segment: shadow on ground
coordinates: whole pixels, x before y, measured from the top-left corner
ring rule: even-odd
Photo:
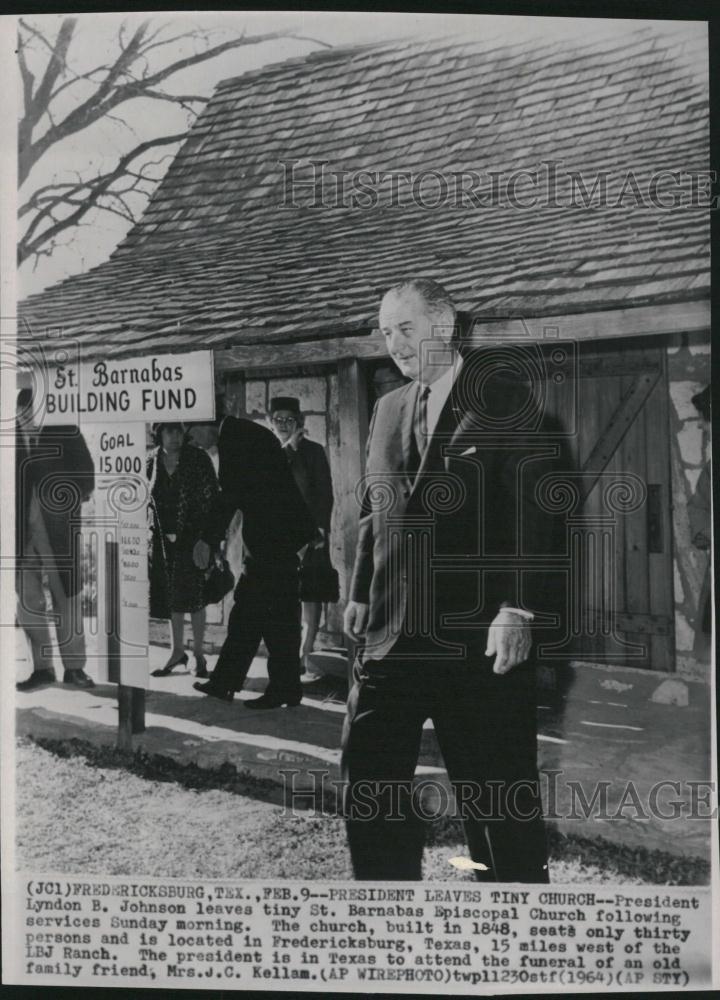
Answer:
[[[282,786],[276,782],[260,778],[227,762],[213,768],[203,768],[194,763],[185,763],[138,749],[133,752],[122,751],[112,746],[97,746],[87,741],[75,738],[62,740],[39,737],[30,741],[61,758],[81,757],[87,765],[95,768],[123,770],[146,780],[177,783],[182,788],[198,791],[219,790],[240,796],[248,796],[279,807],[288,807]],[[710,882],[710,865],[704,859],[677,856],[662,851],[613,843],[601,837],[590,838],[561,832],[549,823],[548,834],[551,861],[579,860],[583,865],[604,869],[610,867],[622,877],[635,878],[657,885],[704,885]],[[461,822],[450,817],[427,823],[426,842],[429,847],[456,844],[464,840]],[[341,813],[336,786],[330,785],[323,796],[308,797],[306,810],[336,817]],[[293,805],[296,810],[301,811],[297,798]]]

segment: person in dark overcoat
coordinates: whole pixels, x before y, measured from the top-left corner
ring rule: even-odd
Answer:
[[[51,637],[46,603],[45,582],[51,598],[57,643],[64,670],[63,682],[71,687],[92,688],[95,682],[85,673],[86,651],[82,611],[82,561],[81,508],[94,492],[94,463],[79,427],[69,425],[47,426],[38,431],[33,427],[32,412],[33,405],[32,390],[19,391],[17,402],[15,493],[17,571],[16,578],[18,621],[28,636],[34,669],[29,678],[16,684],[19,691],[28,691],[55,682]]]
[[[300,594],[302,605],[302,635],[301,660],[304,671],[311,669],[310,659],[320,622],[323,605],[338,601],[338,580],[330,559],[330,525],[333,506],[333,487],[329,463],[323,446],[307,438],[302,411],[298,398],[279,396],[270,401],[270,421],[287,457],[293,476],[315,522],[316,536],[307,547],[300,568]]]
[[[302,695],[299,652],[301,636],[298,567],[298,553],[315,537],[315,525],[291,472],[281,446],[271,431],[250,420],[229,415],[222,417],[218,441],[220,494],[206,519],[202,537],[195,549],[195,562],[201,569],[207,565],[212,549],[219,544],[237,511],[241,517],[243,564],[234,592],[234,604],[229,616],[227,634],[217,662],[208,682],[193,685],[203,694],[229,701],[241,690],[262,639],[268,651],[268,686],[261,697],[244,702],[251,709],[269,709],[300,704]]]

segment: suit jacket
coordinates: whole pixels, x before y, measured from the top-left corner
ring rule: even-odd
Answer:
[[[558,616],[565,598],[552,576],[554,558],[565,550],[564,522],[537,493],[543,477],[560,475],[570,465],[556,428],[542,418],[525,385],[502,376],[489,353],[478,352],[466,359],[420,462],[414,439],[414,419],[420,385],[412,382],[379,398],[371,421],[356,559],[350,594],[353,600],[370,604],[364,658],[381,659],[389,653],[402,633],[430,656],[453,660],[484,651],[486,629],[503,603],[537,612]]]
[[[82,503],[90,498],[94,490],[94,463],[82,434],[76,426],[47,426],[37,435],[33,436],[29,447],[20,433],[16,433],[16,544],[19,557],[27,553],[30,528],[28,520],[32,495],[36,494],[51,549],[68,595],[77,593],[81,585],[80,560],[80,511]]]
[[[242,537],[246,552],[245,565],[250,572],[272,574],[297,564],[297,552],[315,536],[315,526],[290,470],[285,454],[274,434],[253,421],[229,416],[223,420],[218,441],[220,495],[209,512],[202,538],[214,547],[220,543],[236,510],[240,510],[243,516]]]
[[[297,485],[314,520],[317,527],[329,532],[333,501],[333,493],[330,469],[324,447],[317,443],[302,437],[296,450],[288,446],[284,450]]]

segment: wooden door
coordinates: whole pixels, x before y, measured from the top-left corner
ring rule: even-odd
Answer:
[[[567,606],[561,639],[555,634],[544,648],[547,658],[572,659],[666,671],[675,670],[675,660],[670,439],[665,349],[627,341],[575,346],[576,350],[566,350],[560,341],[541,349],[546,382],[543,407],[555,420],[570,448],[580,498],[568,517],[568,543],[563,600]],[[369,403],[395,382],[389,381],[383,366],[376,365],[367,377]]]
[[[667,671],[675,669],[671,478],[667,375],[664,349],[608,345],[581,348],[578,365],[576,434],[571,439],[581,496],[579,506],[568,518],[571,565],[571,636],[563,648],[578,659]]]

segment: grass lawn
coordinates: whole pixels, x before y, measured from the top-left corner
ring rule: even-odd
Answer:
[[[17,762],[17,862],[20,869],[43,872],[224,879],[300,879],[335,880],[352,878],[343,823],[337,816],[308,813],[287,814],[269,784],[229,771],[204,772],[160,758],[121,757],[116,750],[101,750],[72,741],[60,744],[19,740]],[[708,880],[701,863],[650,852],[631,851],[604,843],[551,835],[551,879],[554,883],[701,884]],[[423,876],[429,880],[469,880],[472,875],[456,870],[447,859],[467,852],[457,825],[430,826]]]

